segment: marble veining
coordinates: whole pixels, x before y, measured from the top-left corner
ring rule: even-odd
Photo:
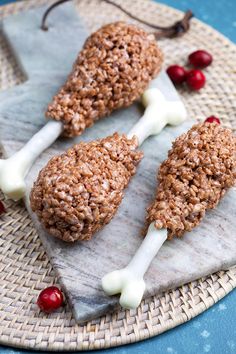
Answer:
[[[165,157],[173,139],[191,127],[194,121],[189,121],[176,128],[167,127],[159,136],[149,138],[142,146],[145,156],[141,163],[135,176],[126,190],[124,199],[114,219],[89,241],[84,243],[66,244],[47,235],[38,222],[29,207],[28,194],[39,171],[52,156],[62,151],[76,142],[87,141],[106,136],[116,131],[127,132],[142,114],[142,107],[138,103],[125,110],[119,110],[87,130],[81,137],[74,139],[60,139],[38,159],[31,170],[27,179],[28,190],[26,200],[26,204],[48,254],[70,301],[77,321],[81,322],[95,318],[115,308],[119,298],[106,296],[101,287],[101,277],[109,271],[125,266],[142,240],[141,234],[145,218],[145,209],[152,199],[156,186],[156,172],[160,163]],[[86,32],[72,5],[67,4],[57,8],[50,18],[51,27],[48,32],[43,32],[39,29],[40,19],[44,9],[31,10],[21,14],[7,18],[3,24],[3,30],[19,62],[26,74],[27,79],[25,83],[7,91],[0,93],[0,136],[6,155],[9,156],[20,148],[44,123],[44,113],[46,105],[65,79],[78,52],[86,37]],[[236,264],[236,218],[235,203],[236,191],[232,188],[215,210],[209,212],[201,225],[181,239],[166,242],[152,264],[145,277],[147,288],[145,296],[149,296],[180,285],[203,276]],[[166,84],[163,75],[156,82],[170,96],[176,97],[175,90]]]

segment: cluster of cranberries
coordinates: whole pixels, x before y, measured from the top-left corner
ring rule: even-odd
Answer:
[[[185,82],[189,88],[196,91],[201,89],[205,85],[206,79],[204,73],[200,69],[205,68],[211,64],[213,60],[211,54],[204,50],[197,50],[189,55],[188,59],[188,63],[194,67],[194,69],[188,70],[181,66],[177,65],[173,65],[168,67],[167,72],[168,75],[174,84],[181,84]]]

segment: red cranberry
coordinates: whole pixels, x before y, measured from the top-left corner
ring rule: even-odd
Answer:
[[[47,288],[46,288],[40,292],[40,293],[37,300],[37,304],[41,310],[47,313],[50,313],[62,306],[63,302],[63,295],[61,291],[56,287],[55,286],[51,286]]]
[[[6,212],[4,204],[0,201],[0,215]]]
[[[166,69],[168,75],[173,83],[176,84],[181,84],[185,81],[186,77],[186,73],[185,69],[181,66],[177,65],[171,65],[173,66],[169,66],[167,70]]]
[[[206,121],[204,122],[213,123],[221,124],[220,119],[214,116],[210,116],[204,120]]]
[[[193,90],[199,90],[203,87],[204,87],[206,80],[205,75],[199,70],[193,69],[188,72],[186,76],[186,82],[189,88]]]
[[[188,60],[189,58],[189,63],[193,65],[194,67],[199,68],[205,68],[211,64],[213,60],[213,58],[211,54],[204,50],[197,50],[189,55]]]

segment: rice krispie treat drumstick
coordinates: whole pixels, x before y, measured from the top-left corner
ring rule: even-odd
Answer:
[[[61,155],[53,157],[41,171],[32,189],[30,197],[32,210],[36,213],[43,226],[50,234],[67,242],[73,242],[77,240],[88,240],[100,229],[111,220],[120,204],[123,196],[123,190],[127,185],[131,177],[136,172],[136,167],[142,157],[142,152],[136,151],[137,143],[137,138],[129,139],[124,135],[120,135],[116,133],[114,135],[103,139],[86,143],[82,142]]]
[[[25,189],[24,178],[36,158],[62,134],[68,137],[78,136],[88,127],[100,118],[110,114],[113,110],[131,105],[146,89],[150,81],[159,73],[163,60],[163,56],[152,35],[148,35],[145,31],[136,26],[122,22],[116,22],[103,27],[89,37],[86,41],[74,64],[73,69],[66,82],[49,105],[46,114],[50,120],[43,129],[39,132],[19,151],[7,160],[0,160],[0,187],[7,196],[15,200],[19,199],[24,195]]]
[[[226,129],[215,123],[203,123],[194,126],[186,133],[177,138],[168,154],[168,158],[161,164],[158,175],[158,186],[155,199],[147,210],[147,221],[149,225],[147,235],[131,261],[126,268],[108,273],[102,280],[103,289],[110,296],[121,292],[120,305],[126,308],[135,308],[140,304],[145,288],[143,277],[153,259],[167,238],[182,237],[186,231],[190,231],[201,222],[207,209],[215,208],[227,190],[235,184],[236,178],[236,138],[229,129]]]

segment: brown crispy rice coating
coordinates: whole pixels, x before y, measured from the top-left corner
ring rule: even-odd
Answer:
[[[185,231],[191,231],[194,227],[198,225],[204,216],[207,209],[215,208],[227,189],[235,184],[236,176],[236,138],[229,129],[226,129],[215,123],[203,123],[194,126],[186,133],[176,139],[171,150],[169,151],[168,158],[161,164],[158,175],[159,185],[157,189],[156,198],[147,210],[148,214],[147,219],[148,223],[154,222],[157,229],[168,228],[168,238],[181,237]]]
[[[110,114],[113,110],[131,105],[144,91],[150,82],[160,71],[163,60],[163,56],[154,39],[143,30],[136,26],[122,22],[116,22],[103,27],[89,37],[86,41],[74,64],[72,72],[64,85],[49,105],[46,113],[46,117],[64,122],[64,135],[70,137],[80,135],[84,130],[100,118]]]
[[[53,157],[41,171],[32,189],[30,197],[32,210],[35,212],[45,228],[50,234],[67,242],[73,242],[77,240],[89,240],[95,232],[99,230],[112,219],[118,208],[123,198],[123,190],[127,185],[131,177],[136,171],[136,167],[143,155],[140,151],[136,151],[137,143],[136,139],[129,140],[126,136],[115,133],[114,135],[103,139],[87,143],[83,142],[74,146],[61,155]]]

